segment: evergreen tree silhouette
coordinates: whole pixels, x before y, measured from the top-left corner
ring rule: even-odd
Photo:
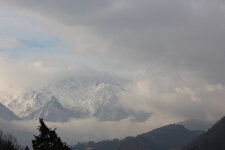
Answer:
[[[40,134],[37,136],[34,135],[35,139],[33,140],[32,141],[33,149],[36,150],[72,150],[65,144],[67,143],[62,142],[60,138],[55,131],[57,129],[52,130],[46,126],[43,120],[44,119],[39,119],[40,125],[38,128]]]
[[[29,147],[27,145],[24,150],[29,150]]]

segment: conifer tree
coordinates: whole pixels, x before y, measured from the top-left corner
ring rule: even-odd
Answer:
[[[38,128],[40,134],[37,136],[34,135],[35,139],[33,141],[32,139],[33,149],[36,150],[70,150],[70,149],[65,143],[61,141],[60,137],[58,137],[57,133],[54,131],[57,129],[52,130],[46,126],[43,120],[44,119],[39,119],[40,125]]]
[[[29,150],[29,147],[27,145],[24,150]]]

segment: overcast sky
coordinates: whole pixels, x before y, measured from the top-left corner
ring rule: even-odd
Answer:
[[[0,0],[0,91],[19,91],[42,84],[50,80],[73,73],[80,69],[85,70],[95,70],[128,78],[133,84],[131,89],[121,94],[121,102],[134,109],[154,112],[160,116],[167,116],[179,120],[191,118],[212,120],[225,115],[225,2],[221,0],[119,0],[23,0]],[[39,77],[43,82],[35,83]]]

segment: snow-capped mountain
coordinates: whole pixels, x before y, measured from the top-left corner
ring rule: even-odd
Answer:
[[[115,121],[130,117],[134,120],[139,121],[143,121],[147,119],[150,115],[149,113],[137,112],[127,109],[122,106],[119,101],[118,94],[126,89],[126,85],[125,82],[112,81],[98,77],[83,76],[81,77],[72,77],[68,78],[49,84],[38,90],[29,91],[19,95],[16,97],[3,101],[5,106],[12,110],[18,117],[31,120],[40,118],[40,117],[50,121],[62,122],[67,121],[72,118],[81,118],[94,117],[100,120],[105,121]]]
[[[68,78],[58,82],[51,84],[50,84],[46,87],[45,88],[50,92],[57,98],[59,99],[62,104],[66,107],[71,109],[79,107],[86,109],[89,111],[90,115],[94,115],[99,107],[110,103],[117,104],[118,100],[117,94],[122,91],[124,90],[120,84],[115,82],[99,79],[87,77],[80,77],[78,78]]]
[[[19,119],[15,114],[2,104],[0,102],[0,119],[6,120],[9,121],[14,120],[18,120]]]
[[[87,116],[87,112],[83,112],[79,110],[71,110],[67,108],[64,108],[56,98],[57,97],[52,96],[50,100],[42,107],[36,111],[35,111],[27,116],[25,119],[30,120],[42,118],[47,121],[61,122],[65,122],[72,118],[82,118],[86,116]]]
[[[49,93],[49,92],[45,90],[35,91],[32,90],[25,93],[23,93],[12,99],[8,99],[4,104],[6,106],[16,114],[17,116],[22,118],[27,116],[33,112],[38,110],[40,108],[46,103],[49,101],[50,101],[51,96],[53,95]]]

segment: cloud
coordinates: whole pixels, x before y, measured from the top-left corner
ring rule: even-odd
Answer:
[[[153,112],[153,114],[157,115],[159,114],[171,119],[180,120],[196,119],[203,120],[217,120],[222,117],[225,113],[224,109],[225,105],[224,98],[225,86],[220,84],[213,84],[208,82],[200,77],[191,77],[183,75],[180,75],[180,77],[177,77],[178,81],[172,80],[168,80],[162,75],[158,75],[157,79],[149,77],[141,80],[138,80],[132,88],[128,91],[121,93],[120,99],[122,103],[128,107],[138,111],[139,110],[149,112]]]
[[[118,73],[110,71],[105,70],[102,63],[96,63],[95,60],[89,62],[92,58],[87,59],[79,55],[76,56],[68,54],[45,54],[47,53],[41,54],[23,54],[15,56],[14,57],[9,54],[2,53],[0,56],[0,70],[1,68],[0,76],[0,92],[1,90],[0,98],[6,91],[9,95],[13,92],[25,92],[30,89],[36,90],[45,86],[49,83],[69,77],[78,76],[83,76],[81,75],[89,76],[94,78],[97,77],[103,79],[107,79],[107,81],[121,80],[125,77]],[[128,80],[127,76],[126,78],[127,82]]]
[[[4,81],[12,81],[21,84],[26,83],[26,79],[29,81],[36,81],[39,75],[54,74],[57,76],[64,76],[60,72],[68,73],[68,70],[62,68],[72,68],[84,64],[88,66],[94,66],[95,69],[107,71],[110,73],[117,73],[133,80],[133,86],[127,91],[121,94],[121,101],[124,105],[139,110],[144,110],[148,112],[154,112],[154,115],[161,119],[179,120],[193,118],[211,120],[218,118],[225,114],[223,109],[225,105],[224,97],[225,77],[225,41],[225,20],[224,16],[225,10],[225,3],[221,0],[174,0],[170,1],[166,0],[97,0],[93,1],[71,0],[66,1],[60,0],[47,0],[44,2],[33,0],[0,0],[1,7],[9,8],[23,15],[29,16],[41,24],[45,25],[47,31],[57,37],[67,45],[74,53],[70,58],[62,56],[59,62],[51,57],[44,57],[46,61],[34,58],[21,62],[7,63],[5,68],[0,62],[0,67],[5,69],[9,73],[1,73],[2,87],[5,85]],[[72,61],[66,61],[68,60],[82,59],[79,63]],[[24,77],[22,72],[28,72]],[[88,124],[93,122],[85,122]]]
[[[0,41],[0,49],[3,50],[8,50],[18,48],[22,46],[23,44],[19,41],[15,39],[5,39],[1,38]]]
[[[15,60],[10,58],[9,57],[5,55],[1,55],[0,58],[0,66],[1,70],[0,77],[1,84],[0,85],[0,90],[3,91],[11,92],[23,91],[24,89],[28,89],[35,85],[38,82],[34,81],[37,80],[41,81],[39,83],[43,82],[44,78],[45,78],[44,75],[48,76],[47,71],[45,74],[45,67],[43,66],[41,66],[41,62],[39,62],[40,65],[38,66],[38,60],[20,59],[19,58]]]
[[[77,72],[82,72],[82,66],[85,71],[85,65],[78,65],[79,61],[77,63],[77,60],[73,60],[74,58],[67,57],[67,61],[57,55],[50,55],[44,54],[36,55],[38,54],[33,55],[29,55],[29,57],[26,57],[26,55],[19,56],[15,57],[17,58],[11,57],[7,54],[1,54],[0,57],[0,66],[1,70],[0,75],[0,91],[3,92],[1,95],[5,93],[3,91],[11,93],[14,92],[23,92],[29,89],[37,89],[43,86],[48,84],[50,82],[68,76]]]
[[[225,54],[223,41],[225,24],[224,16],[225,6],[223,1],[219,0],[214,1],[204,0],[197,1],[193,0],[188,1],[182,0],[173,0],[169,2],[165,0],[153,0],[147,1],[143,0],[139,1],[131,0],[109,1],[111,0],[85,2],[78,0],[74,1],[48,0],[43,3],[38,2],[34,0],[29,1],[25,0],[19,1],[13,0],[11,1],[2,1],[3,4],[7,4],[16,8],[25,13],[29,13],[49,25],[49,29],[63,41],[71,46],[74,51],[95,57],[101,60],[106,60],[118,67],[130,68],[131,66],[135,69],[141,67],[145,69],[151,69],[157,67],[165,67],[175,71],[185,70],[194,71],[203,77],[208,78],[213,82],[225,82],[224,78],[225,62],[223,58]]]

